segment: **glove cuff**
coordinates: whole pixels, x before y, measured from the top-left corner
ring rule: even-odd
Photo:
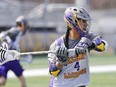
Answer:
[[[101,36],[97,36],[91,41],[93,42],[95,46],[100,45],[102,42],[102,37]]]

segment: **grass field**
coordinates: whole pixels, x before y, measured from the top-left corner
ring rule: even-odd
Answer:
[[[90,86],[87,87],[116,87],[116,72],[112,73],[108,73],[100,74],[91,74],[91,82]],[[43,77],[39,76],[37,77],[32,77],[26,78],[27,80],[27,86],[30,87],[48,87],[49,83],[49,77],[47,76],[43,76],[45,77],[41,76]],[[8,81],[5,87],[20,87],[20,84],[18,80],[16,79],[8,79]]]
[[[91,82],[90,86],[87,87],[116,87],[116,72],[112,72],[110,73],[99,73],[91,74]],[[98,54],[96,55],[90,55],[90,66],[103,65],[110,65],[115,64],[116,66],[116,56],[107,54],[106,56],[106,54],[102,55],[104,54],[100,55],[102,54]],[[35,77],[26,77],[27,87],[48,87],[49,83],[49,81],[50,77],[48,76],[39,76]],[[25,69],[31,69],[42,68],[46,68],[48,67],[47,62],[47,57],[45,56],[36,56],[36,58],[34,58],[33,62],[29,65],[28,65],[24,63],[21,64],[23,65]],[[17,78],[8,78],[6,86],[2,86],[5,87],[21,87],[20,84],[20,83]]]

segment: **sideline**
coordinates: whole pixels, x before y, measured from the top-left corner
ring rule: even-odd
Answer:
[[[101,73],[114,72],[116,72],[116,65],[100,65],[96,66],[90,66],[90,72],[93,73],[97,73],[95,74]],[[29,70],[25,70],[24,72],[24,76],[27,77],[41,76],[48,76],[49,74],[48,73],[48,69],[33,69]],[[16,78],[13,72],[11,71],[9,71],[8,76],[8,78]]]

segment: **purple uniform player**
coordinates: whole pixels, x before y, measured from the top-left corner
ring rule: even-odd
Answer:
[[[8,45],[8,49],[11,50],[15,50],[20,51],[19,46],[20,37],[25,34],[29,26],[27,21],[23,16],[19,16],[16,20],[16,25],[17,26],[13,27],[4,33],[5,34],[4,37],[3,41],[7,43]],[[2,86],[6,84],[8,71],[10,70],[14,72],[15,74],[19,79],[21,83],[21,87],[26,87],[26,84],[25,79],[23,75],[23,73],[24,69],[22,67],[19,62],[19,60],[14,60],[12,61],[6,62],[6,63],[0,66],[0,86]],[[3,47],[3,44],[2,45]],[[4,47],[5,49],[5,46]]]
[[[85,87],[90,83],[90,79],[89,62],[89,51],[91,50],[95,50],[101,52],[105,50],[106,48],[106,41],[103,40],[99,35],[95,35],[89,31],[90,24],[91,20],[91,18],[85,8],[81,7],[71,7],[67,8],[64,15],[64,19],[67,25],[67,30],[66,34],[53,42],[50,47],[50,51],[52,51],[56,50],[56,54],[50,53],[48,54],[49,68],[49,72],[51,76],[50,86],[48,87]],[[75,49],[75,51],[71,52],[66,51],[69,49]]]

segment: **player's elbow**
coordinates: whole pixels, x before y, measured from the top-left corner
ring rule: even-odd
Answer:
[[[60,71],[61,70],[57,70],[55,71],[49,71],[51,75],[54,75],[52,76],[57,77],[59,75]]]
[[[56,65],[51,65],[49,68],[49,73],[55,77],[57,77],[61,71],[61,70],[58,69]]]

